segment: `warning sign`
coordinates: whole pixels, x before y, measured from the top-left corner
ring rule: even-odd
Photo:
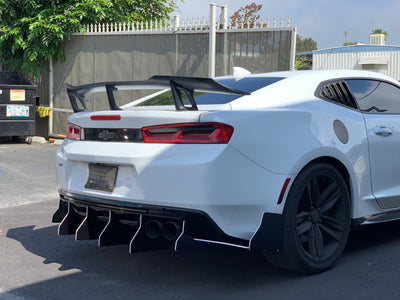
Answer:
[[[25,101],[25,90],[10,90],[10,101]]]

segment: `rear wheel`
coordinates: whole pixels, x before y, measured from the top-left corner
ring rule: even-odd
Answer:
[[[329,164],[321,163],[316,163],[303,170],[295,180],[290,190],[283,214],[284,224],[283,249],[279,252],[267,255],[274,264],[282,267],[307,273],[318,273],[331,268],[344,249],[348,237],[350,226],[350,197],[346,183],[339,171]]]

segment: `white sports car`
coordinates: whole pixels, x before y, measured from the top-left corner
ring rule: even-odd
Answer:
[[[66,139],[55,155],[60,197],[59,208],[53,216],[53,222],[59,222],[59,235],[75,234],[76,240],[98,239],[98,246],[128,244],[130,253],[172,247],[176,251],[202,243],[218,244],[262,252],[275,265],[307,273],[317,273],[331,268],[344,249],[351,226],[400,219],[400,84],[393,79],[380,74],[360,71],[295,71],[220,77],[214,79],[172,76],[153,76],[148,81],[108,82],[66,87],[75,113],[69,117],[69,131]],[[114,95],[117,90],[158,89],[162,91],[121,107],[117,106]],[[107,92],[110,110],[93,112],[86,108],[87,95],[97,92]]]

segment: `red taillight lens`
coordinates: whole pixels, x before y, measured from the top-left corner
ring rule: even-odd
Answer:
[[[90,116],[91,120],[96,121],[117,121],[121,119],[121,115],[92,115]]]
[[[67,138],[69,139],[76,140],[81,140],[81,135],[82,131],[81,127],[78,126],[73,124],[69,124],[69,129],[67,134]]]
[[[142,128],[142,135],[145,143],[160,143],[183,144],[227,144],[232,136],[234,129],[232,126],[220,123],[183,123],[181,124],[172,124],[152,126]]]

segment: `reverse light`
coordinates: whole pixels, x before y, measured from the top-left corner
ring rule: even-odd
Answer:
[[[67,138],[73,140],[81,140],[82,128],[78,126],[73,124],[69,124],[69,130],[68,128]]]
[[[198,123],[188,123],[172,124],[152,126],[142,128],[142,134],[144,143],[159,143],[182,144],[227,144],[232,136],[234,129],[232,126],[225,124],[212,122],[206,123]]]

